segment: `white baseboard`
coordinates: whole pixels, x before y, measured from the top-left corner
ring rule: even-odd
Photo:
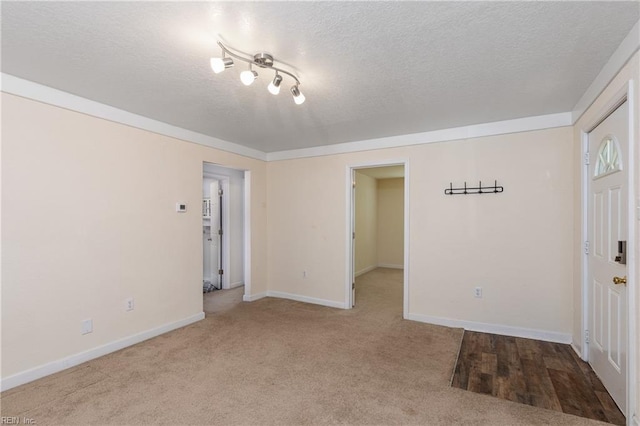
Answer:
[[[382,268],[400,269],[404,269],[404,265],[400,264],[394,264],[380,263],[376,266]]]
[[[230,289],[235,288],[242,286],[244,286],[244,281],[237,281],[239,282],[231,283],[229,287]]]
[[[345,309],[344,302],[339,302],[311,297],[300,295],[283,292],[275,291],[267,291],[267,296],[271,297],[287,299],[297,301],[314,304],[335,308]]]
[[[469,321],[415,314],[408,313],[405,317],[405,319],[456,328],[464,328],[465,330],[482,332],[517,337],[527,338],[546,341],[566,344],[570,344],[572,340],[571,334],[509,326]]]
[[[247,302],[251,302],[267,297],[267,292],[261,292],[263,293],[259,293],[251,295],[243,295],[243,301]]]
[[[286,299],[319,305],[342,309],[346,309],[344,302],[339,302],[316,298],[284,292],[276,291],[268,291],[266,292],[260,293],[248,296],[246,295],[243,296],[243,301],[248,302],[256,301],[265,297],[270,297]]]
[[[377,265],[371,265],[355,273],[355,277],[357,277],[373,270],[377,268],[379,266]]]
[[[633,423],[637,426],[640,426],[640,418],[636,415],[635,414],[632,418]]]
[[[167,324],[117,340],[95,348],[54,361],[4,378],[0,382],[0,391],[4,391],[61,371],[130,346],[201,320],[205,318],[204,311],[184,319]]]
[[[580,359],[584,359],[582,357],[582,352],[578,347],[577,348],[573,342],[570,345],[571,347],[574,351],[580,358]]]

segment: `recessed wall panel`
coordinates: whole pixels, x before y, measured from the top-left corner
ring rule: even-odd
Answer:
[[[593,238],[594,256],[603,257],[605,252],[604,231],[605,230],[604,223],[605,220],[604,215],[604,195],[602,192],[594,193],[593,206],[594,211],[593,218],[593,227],[594,227]]]
[[[596,280],[593,281],[593,319],[594,323],[592,328],[593,332],[592,340],[597,345],[598,349],[602,350],[604,346],[603,337],[603,333],[604,327],[602,314],[604,305],[603,300],[603,285]]]
[[[616,370],[620,371],[621,369],[622,358],[621,341],[623,329],[622,328],[621,314],[622,312],[621,300],[620,293],[610,288],[608,290],[608,312],[609,344],[608,357],[609,361]]]
[[[609,188],[608,199],[609,197],[608,210],[608,227],[609,227],[607,247],[607,257],[610,262],[614,262],[617,255],[617,241],[626,238],[621,238],[621,214],[622,210],[621,205],[621,196],[620,187]]]

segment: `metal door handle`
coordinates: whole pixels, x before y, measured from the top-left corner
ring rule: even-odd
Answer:
[[[627,280],[626,276],[624,277],[620,277],[614,276],[613,279],[613,283],[617,285],[619,284],[623,284],[625,285],[627,284]]]

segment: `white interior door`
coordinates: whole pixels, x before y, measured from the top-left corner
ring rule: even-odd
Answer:
[[[219,180],[214,180],[210,183],[211,217],[210,221],[211,225],[211,233],[209,254],[210,258],[208,260],[212,266],[211,269],[211,281],[216,288],[221,289],[222,285],[221,277],[219,273],[221,266],[221,244],[221,237],[220,232],[221,226],[219,184]]]
[[[627,371],[627,300],[628,294],[626,284],[621,282],[627,275],[627,267],[618,257],[619,241],[626,241],[628,237],[628,172],[625,166],[628,159],[628,102],[625,102],[610,115],[589,134],[589,147],[590,161],[588,178],[589,186],[587,219],[589,248],[588,265],[589,311],[589,362],[623,413],[626,413]]]

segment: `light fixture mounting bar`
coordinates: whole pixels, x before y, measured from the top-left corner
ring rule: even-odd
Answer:
[[[247,63],[255,65],[261,68],[265,68],[272,69],[280,73],[285,74],[289,76],[295,80],[297,85],[301,84],[300,80],[292,73],[286,70],[280,68],[273,65],[274,60],[272,56],[266,53],[259,53],[253,56],[253,58],[248,58],[239,53],[234,52],[229,48],[219,41],[217,43],[223,51],[230,56],[234,58],[238,59]]]

